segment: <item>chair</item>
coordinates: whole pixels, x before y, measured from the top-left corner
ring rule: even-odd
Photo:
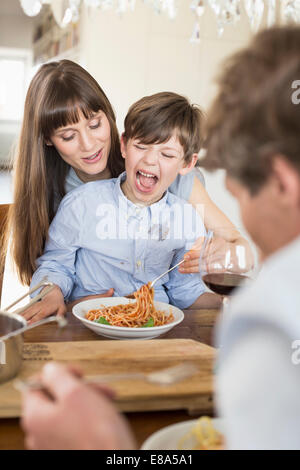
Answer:
[[[2,243],[2,236],[4,235],[6,224],[7,217],[10,204],[0,204],[0,252],[2,255],[2,248],[3,250]],[[4,271],[4,266],[2,266],[2,270],[0,266],[0,304],[1,306],[1,301],[2,287]]]

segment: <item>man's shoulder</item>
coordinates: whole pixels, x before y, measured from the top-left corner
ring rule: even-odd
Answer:
[[[300,291],[299,287],[300,269],[300,239],[287,246],[271,257],[265,263],[256,280],[253,281],[250,286],[243,287],[237,295],[232,297],[219,325],[218,334],[221,342],[226,338],[240,337],[254,328],[260,328],[264,325],[270,328],[279,330],[288,336],[299,335],[300,331],[299,313],[300,309]]]
[[[275,299],[285,299],[288,293],[292,291],[294,295],[300,299],[300,289],[294,289],[299,284],[300,272],[300,237],[293,242],[289,244],[271,256],[262,266],[261,270],[257,276],[256,280],[252,283],[250,288],[244,290],[243,295],[246,299],[250,300],[251,297],[254,302],[264,301],[267,299],[269,304]],[[264,291],[269,296],[263,295]],[[261,296],[255,295],[253,294],[262,294]]]
[[[270,257],[263,265],[260,273],[257,278],[257,282],[253,285],[253,289],[258,292],[268,292],[269,296],[267,301],[282,299],[292,295],[300,300],[300,289],[298,289],[300,274],[300,237],[299,237],[281,249]]]
[[[265,264],[266,267],[269,271],[280,268],[285,270],[287,269],[291,270],[291,274],[295,273],[299,274],[300,270],[300,236],[293,241],[289,243],[289,244],[282,248],[272,256],[269,259]]]

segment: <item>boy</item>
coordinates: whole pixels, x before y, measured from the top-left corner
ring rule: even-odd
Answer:
[[[32,286],[36,285],[45,275],[58,286],[56,307],[52,302],[52,312],[57,310],[64,300],[72,301],[88,295],[99,294],[113,287],[115,296],[123,296],[134,292],[144,284],[154,279],[180,261],[196,239],[206,233],[200,216],[190,205],[167,191],[178,174],[185,175],[195,166],[201,145],[201,112],[197,107],[190,105],[185,98],[176,94],[164,92],[141,99],[130,108],[125,120],[125,129],[121,142],[122,153],[125,160],[126,172],[114,179],[89,183],[69,193],[63,200],[50,228],[49,235],[44,254],[37,260],[38,268],[32,279]],[[183,308],[191,307],[204,292],[205,288],[199,274],[181,275],[175,268],[170,274],[163,277],[155,286],[155,299]],[[46,314],[41,312],[38,319]]]

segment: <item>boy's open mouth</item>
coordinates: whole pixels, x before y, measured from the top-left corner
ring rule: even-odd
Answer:
[[[156,184],[158,181],[158,177],[152,173],[143,171],[144,170],[138,170],[136,174],[136,185],[138,190],[144,192],[150,192],[155,188]]]

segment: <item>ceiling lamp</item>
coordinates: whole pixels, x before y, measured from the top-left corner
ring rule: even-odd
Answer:
[[[214,13],[216,17],[218,35],[222,35],[226,26],[230,25],[234,25],[239,21],[244,10],[248,18],[252,32],[257,32],[262,22],[264,13],[266,13],[267,25],[270,28],[279,18],[283,23],[292,22],[296,22],[300,23],[300,0],[190,0],[190,8],[195,18],[195,24],[190,42],[199,42],[201,29],[200,26],[200,19],[204,14],[207,9],[211,9]],[[36,16],[40,11],[43,4],[50,4],[54,17],[60,27],[64,27],[71,22],[77,22],[79,18],[81,3],[90,9],[115,9],[116,13],[122,14],[128,11],[133,11],[137,0],[20,0],[21,5],[25,13],[30,16]],[[178,5],[181,0],[139,0],[150,6],[159,14],[165,14],[172,19],[177,15]]]

